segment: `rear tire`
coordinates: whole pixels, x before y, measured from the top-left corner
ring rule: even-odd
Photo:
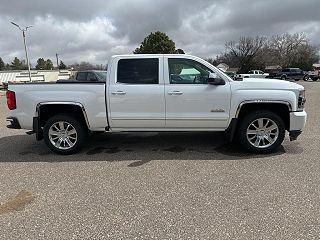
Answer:
[[[286,76],[281,76],[281,80],[286,80]]]
[[[56,153],[63,155],[68,155],[76,153],[80,151],[87,139],[88,133],[86,126],[81,122],[77,120],[73,117],[68,115],[57,115],[50,118],[45,124],[43,130],[43,134],[44,140],[49,149]]]
[[[307,75],[305,75],[303,78],[304,81],[307,81],[311,78]]]
[[[256,111],[249,114],[241,119],[238,130],[238,139],[240,144],[248,150],[252,152],[259,153],[270,153],[275,151],[282,143],[284,139],[285,135],[285,126],[283,120],[276,114],[272,112],[264,110]]]

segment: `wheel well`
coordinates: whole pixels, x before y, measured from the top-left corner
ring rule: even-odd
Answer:
[[[286,104],[278,103],[250,103],[243,105],[240,110],[240,112],[238,116],[238,120],[240,120],[249,113],[254,111],[263,110],[267,110],[276,114],[284,121],[286,131],[287,130],[289,130],[290,126],[290,118],[289,109],[287,105]]]
[[[46,104],[48,105],[43,105],[39,107],[38,111],[38,115],[40,118],[40,125],[42,128],[47,121],[47,120],[53,116],[63,114],[71,116],[76,118],[76,119],[81,121],[84,125],[88,127],[88,125],[86,119],[84,115],[85,114],[80,106],[76,105],[55,104]]]

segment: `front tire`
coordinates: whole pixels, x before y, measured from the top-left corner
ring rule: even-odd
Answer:
[[[284,139],[285,133],[285,126],[283,120],[276,114],[272,112],[262,110],[264,111],[257,111],[253,112],[242,118],[239,125],[238,132],[238,137],[240,144],[248,150],[252,152],[261,153],[270,153],[276,150],[280,146]]]
[[[87,129],[83,123],[77,120],[73,117],[66,115],[57,115],[50,118],[45,124],[43,130],[43,134],[44,140],[47,146],[54,152],[63,155],[68,155],[76,153],[80,151],[84,144],[87,138],[88,133]]]

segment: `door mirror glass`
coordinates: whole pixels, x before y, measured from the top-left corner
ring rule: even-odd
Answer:
[[[215,73],[209,73],[209,77],[208,78],[207,83],[211,85],[225,85],[225,81],[221,78]]]

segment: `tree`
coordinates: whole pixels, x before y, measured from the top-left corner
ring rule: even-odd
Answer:
[[[39,70],[52,70],[53,68],[53,64],[51,60],[50,59],[44,60],[44,58],[39,58],[37,61],[36,69]]]
[[[53,68],[53,62],[49,59],[47,59],[45,63],[45,69],[48,70],[52,70]]]
[[[285,33],[286,34],[272,36],[269,42],[269,52],[272,53],[273,58],[271,58],[271,61],[283,67],[299,67],[305,70],[312,70],[312,64],[319,60],[318,50],[315,46],[311,45],[307,37],[304,33],[297,33],[293,34]]]
[[[217,60],[212,58],[206,58],[208,59],[203,59],[206,61],[215,66],[217,66],[219,64]]]
[[[11,62],[11,66],[12,70],[23,70],[27,69],[27,66],[23,60],[22,62],[19,58],[15,57],[13,61]]]
[[[82,62],[79,64],[80,63],[75,63],[69,66],[69,68],[73,68],[76,71],[94,70],[95,69],[94,65],[90,64],[92,63],[86,62]]]
[[[46,62],[43,58],[39,58],[37,61],[36,69],[39,70],[45,70],[46,68]]]
[[[181,49],[180,48],[176,50],[176,53],[179,54],[185,54],[185,52]]]
[[[262,50],[266,43],[267,38],[262,36],[257,36],[255,37],[240,37],[239,41],[238,42],[232,41],[227,42],[225,46],[228,51],[228,57],[232,57],[237,61],[240,68],[239,73],[247,72],[253,68],[257,68],[257,64],[256,59],[258,55],[262,52]]]
[[[0,71],[5,70],[5,64],[1,57],[0,58]]]
[[[67,67],[64,63],[64,62],[60,60],[60,63],[58,67],[60,69],[66,69]]]
[[[291,60],[289,64],[289,67],[298,67],[304,70],[309,71],[313,69],[313,64],[318,62],[319,60],[318,48],[309,44],[304,44],[302,45],[297,47],[296,52],[291,58]]]
[[[140,47],[135,49],[134,54],[168,54],[183,53],[185,52],[181,49],[177,49],[177,51],[175,47],[175,42],[168,37],[165,33],[158,31],[157,32],[149,34],[143,41],[140,46]]]

